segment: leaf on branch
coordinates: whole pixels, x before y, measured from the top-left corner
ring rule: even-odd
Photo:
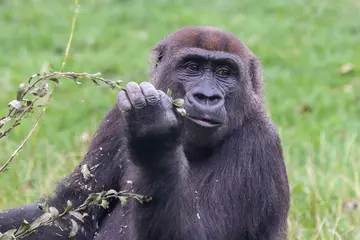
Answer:
[[[184,99],[179,98],[174,100],[173,99],[173,104],[178,107],[183,107],[184,103]]]
[[[9,117],[6,117],[0,120],[0,129],[3,125],[7,124],[5,123],[11,121],[11,117],[7,116]]]
[[[96,86],[100,86],[100,85],[94,78],[90,78]]]
[[[74,237],[77,233],[79,229],[79,227],[77,223],[72,219],[70,219],[71,221],[71,230],[69,236],[70,238]]]
[[[43,214],[31,223],[31,229],[36,229],[44,224],[48,223],[46,222],[51,222],[52,218],[52,215],[49,213],[47,212]]]
[[[49,212],[51,215],[52,219],[57,219],[59,216],[59,212],[55,207],[51,207],[49,208]]]
[[[71,215],[82,222],[84,222],[83,215],[81,213],[74,211],[70,211],[69,214]]]
[[[122,206],[125,206],[127,203],[127,198],[123,196],[119,196],[118,198],[120,201]]]
[[[87,164],[84,164],[81,168],[81,172],[85,180],[87,180],[91,178],[93,176],[90,171]]]
[[[104,194],[104,192],[99,192],[101,193],[91,193],[85,201],[79,208],[85,207],[89,205],[96,204],[101,204],[101,200]]]
[[[109,201],[108,201],[104,199],[103,198],[100,205],[105,209],[107,209],[109,206]]]
[[[13,101],[9,102],[8,106],[10,107],[10,106],[18,110],[22,107],[20,106],[22,106],[20,101],[16,100],[11,100]]]
[[[187,116],[185,115],[187,114],[185,109],[183,108],[176,108],[177,112],[183,116]]]
[[[40,75],[41,74],[38,73],[34,74],[29,78],[28,83],[29,84],[30,84],[33,78],[40,76]]]
[[[23,84],[22,82],[19,86],[17,93],[17,95],[16,99],[19,101],[22,99],[24,94],[26,90],[24,82]]]
[[[153,199],[152,198],[148,196],[134,195],[136,196],[132,196],[141,203],[143,204],[145,202],[149,202]]]
[[[34,95],[34,96],[43,97],[48,93],[48,84],[46,81],[45,83],[41,85],[37,88],[34,88],[30,93]]]
[[[67,206],[63,213],[60,214],[60,218],[61,217],[69,213],[72,207],[72,202],[69,200],[67,200]]]
[[[80,77],[76,76],[69,76],[69,78],[72,78],[75,82],[75,83],[79,85],[83,85],[83,83],[79,82],[78,79]]]
[[[93,78],[100,77],[101,77],[101,73],[99,72],[92,74],[88,74],[89,77],[95,77]]]
[[[109,87],[113,89],[119,87],[121,87],[122,82],[121,80],[117,80],[115,81],[107,79],[103,79],[103,82],[109,86]]]
[[[52,81],[56,83],[57,85],[59,82],[60,81],[56,78],[49,78],[49,81]]]
[[[11,229],[6,232],[1,234],[0,232],[0,240],[16,240],[15,234],[16,230],[17,229]]]
[[[20,235],[24,234],[31,228],[31,224],[30,224],[25,220],[24,219],[21,223],[20,227],[19,228],[16,232],[16,235]]]

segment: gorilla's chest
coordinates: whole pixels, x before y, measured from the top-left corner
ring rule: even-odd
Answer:
[[[229,200],[223,198],[229,198],[230,191],[229,193],[222,185],[226,184],[225,179],[217,179],[215,176],[207,178],[207,181],[202,181],[199,179],[194,180],[190,188],[193,190],[189,197],[194,199],[194,204],[196,204],[197,211],[192,213],[196,215],[195,220],[201,222],[205,229],[208,239],[227,239],[228,236],[239,235],[236,220],[238,213],[236,209],[236,203],[230,204],[224,204],[225,202],[229,203]],[[115,239],[132,240],[131,236],[130,217],[129,213],[131,209],[118,204],[112,212],[105,217],[95,238],[95,240],[111,240]]]

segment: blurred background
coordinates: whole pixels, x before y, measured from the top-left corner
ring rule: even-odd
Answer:
[[[289,239],[360,239],[360,213],[359,209],[360,189],[360,143],[358,133],[360,129],[360,2],[356,0],[271,0],[226,0],[221,1],[163,0],[80,0],[80,9],[71,50],[65,70],[90,73],[101,72],[106,78],[140,82],[148,79],[148,56],[153,45],[171,32],[188,25],[211,25],[234,33],[260,58],[264,68],[267,107],[281,134],[292,194],[291,210],[289,218]],[[106,88],[98,88],[89,82],[81,86],[64,79],[56,91],[44,118],[24,149],[11,164],[9,171],[0,174],[0,209],[14,207],[31,202],[46,194],[50,194],[56,183],[69,173],[81,160],[86,150],[88,142],[103,117],[115,102],[117,91]],[[56,71],[60,69],[69,36],[74,7],[73,0],[0,0],[0,118],[6,114],[8,102],[15,98],[18,85],[34,73],[39,72],[44,62],[50,62]],[[6,161],[30,130],[35,118],[29,118],[6,138],[0,140],[0,164]]]

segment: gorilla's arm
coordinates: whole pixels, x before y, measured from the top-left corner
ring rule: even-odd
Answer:
[[[38,208],[37,204],[30,204],[24,206],[20,208],[16,208],[5,211],[0,211],[0,230],[4,232],[9,229],[17,229],[19,226],[21,220],[25,219],[30,223],[44,212]],[[68,239],[68,235],[64,235],[58,227],[54,226],[48,226],[41,229],[41,231],[32,234],[25,240],[46,239]]]
[[[171,102],[164,92],[158,91],[149,83],[145,82],[138,86],[134,83],[128,83],[127,92],[123,91],[119,92],[118,105],[125,113],[125,118],[129,126],[128,146],[132,162],[132,171],[134,182],[134,191],[138,193],[152,196],[152,201],[142,204],[135,201],[133,206],[131,227],[133,239],[179,239],[196,239],[201,240],[205,239],[204,230],[197,216],[196,208],[192,198],[194,194],[190,193],[189,174],[188,164],[180,140],[180,128]]]
[[[177,144],[171,145],[163,142],[159,139],[156,143],[151,141],[145,141],[143,145],[145,147],[140,154],[133,154],[134,158],[139,162],[139,166],[135,166],[137,174],[135,178],[134,185],[135,192],[139,192],[147,195],[152,196],[152,202],[145,204],[135,203],[134,210],[132,214],[133,224],[133,236],[137,239],[197,239],[201,240],[205,239],[201,222],[197,217],[197,211],[192,198],[194,195],[189,183],[188,168],[182,147]],[[147,165],[156,162],[162,162],[161,165],[150,167]],[[151,222],[151,228],[148,227]]]
[[[119,160],[124,153],[124,137],[123,139],[124,124],[121,114],[118,108],[114,106],[103,120],[96,133],[90,145],[87,153],[80,165],[68,176],[63,181],[58,184],[55,194],[48,199],[49,206],[54,206],[61,212],[66,206],[67,200],[70,200],[75,208],[84,202],[90,193],[111,189],[120,190],[120,179],[123,175],[124,168]],[[0,232],[4,232],[11,228],[18,227],[23,219],[30,221],[40,216],[43,212],[38,209],[36,203],[22,208],[18,208],[0,212]],[[96,225],[102,218],[105,212],[101,207],[93,206],[88,209],[89,217],[85,217],[85,223],[78,222],[84,229],[84,231],[79,231],[78,239],[87,239],[91,238],[96,230]],[[62,223],[65,227],[64,232],[55,227],[41,227],[37,233],[31,235],[28,239],[38,239],[40,236],[50,240],[55,239],[62,239],[61,236],[68,240],[68,221]],[[86,163],[92,175],[92,176],[86,180],[81,172],[82,166]]]

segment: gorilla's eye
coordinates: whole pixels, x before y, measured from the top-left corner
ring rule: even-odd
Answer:
[[[193,72],[196,72],[200,70],[200,68],[199,64],[192,62],[191,62],[186,65],[187,69]]]
[[[217,75],[222,77],[226,77],[230,75],[230,71],[229,69],[225,67],[222,67],[218,69],[216,73]]]

